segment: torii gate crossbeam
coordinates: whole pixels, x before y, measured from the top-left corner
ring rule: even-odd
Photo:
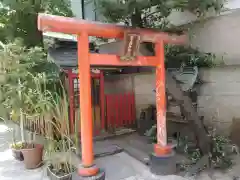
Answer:
[[[39,14],[38,19],[38,30],[43,31],[60,32],[70,34],[76,34],[78,37],[78,64],[80,87],[81,126],[82,158],[82,166],[79,168],[78,173],[81,177],[92,177],[92,179],[102,179],[98,177],[99,168],[94,165],[93,144],[93,130],[91,99],[90,68],[91,65],[113,66],[149,66],[156,67],[156,96],[157,118],[157,144],[154,145],[154,155],[157,157],[165,157],[169,154],[171,154],[172,149],[167,143],[166,120],[166,108],[165,85],[164,49],[164,43],[183,44],[186,40],[186,36],[168,35],[170,34],[147,29],[134,29],[129,27],[85,21],[86,20],[79,20],[72,18],[56,16],[44,14]],[[135,33],[141,36],[141,42],[150,42],[155,43],[155,56],[138,56],[132,61],[121,61],[119,56],[106,54],[93,54],[89,53],[89,36],[93,36],[105,38],[114,38],[123,39],[125,33]]]

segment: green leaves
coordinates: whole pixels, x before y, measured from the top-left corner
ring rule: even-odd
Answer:
[[[46,12],[52,14],[64,16],[73,16],[70,6],[69,0],[0,0],[1,5],[0,8],[0,40],[5,42],[9,40],[13,41],[15,38],[19,37],[23,39],[24,43],[27,47],[38,46],[42,46],[43,42],[42,33],[38,31],[37,26],[37,14],[40,12]]]
[[[53,97],[52,96],[52,92],[54,92],[53,84],[60,82],[59,74],[59,70],[56,65],[52,62],[48,61],[45,53],[42,48],[38,47],[30,48],[29,49],[22,45],[22,41],[18,39],[11,43],[3,45],[0,51],[0,63],[2,66],[1,72],[1,76],[4,77],[4,81],[0,81],[1,90],[0,93],[0,103],[4,105],[5,110],[17,112],[21,108],[24,113],[30,116],[35,116],[36,114],[40,114],[52,108]]]
[[[70,0],[57,0],[59,1],[53,0],[44,0],[43,2],[42,0],[42,5],[45,12],[48,13],[56,15],[71,17],[73,16],[73,12],[71,10]],[[81,3],[80,0],[79,3]]]
[[[138,24],[144,24],[144,27],[150,27],[155,28],[163,27],[158,24],[164,22],[165,20],[170,14],[173,10],[177,10],[182,11],[187,10],[195,14],[200,17],[205,15],[209,10],[215,10],[217,13],[221,11],[223,7],[224,0],[123,0],[117,0],[113,1],[105,0],[98,0],[99,7],[98,8],[101,13],[106,17],[109,22],[125,22],[131,25],[137,24],[133,18],[131,17],[135,16],[137,11],[141,12],[140,19],[142,19],[142,22]]]
[[[171,45],[167,45],[165,49],[166,49],[165,53],[166,61],[166,67],[177,67],[179,68],[183,63],[187,66],[209,67],[212,67],[221,62],[217,62],[216,60],[217,60],[215,55],[211,53],[203,53],[197,50],[190,47],[180,46]]]

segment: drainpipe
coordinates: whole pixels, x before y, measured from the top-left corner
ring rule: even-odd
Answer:
[[[85,5],[84,0],[81,0],[82,14],[82,19],[85,19]]]

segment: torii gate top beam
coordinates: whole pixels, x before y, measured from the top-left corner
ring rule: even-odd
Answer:
[[[93,36],[107,38],[115,38],[122,39],[124,36],[124,32],[137,33],[141,35],[143,43],[144,42],[150,42],[155,43],[159,41],[164,41],[165,43],[178,44],[182,44],[186,42],[186,36],[184,35],[179,36],[177,35],[170,35],[167,33],[157,31],[149,29],[134,29],[129,27],[117,25],[108,24],[96,22],[90,22],[85,20],[81,20],[67,17],[55,16],[54,15],[42,14],[40,13],[38,17],[38,29],[42,31],[59,32],[69,34],[78,34],[82,32],[87,32],[89,36]]]

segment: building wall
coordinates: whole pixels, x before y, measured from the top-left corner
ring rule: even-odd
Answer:
[[[82,10],[83,6],[82,8],[82,3],[81,1],[83,0],[70,0],[71,4],[71,7],[72,11],[76,18],[83,19],[83,17],[87,20],[95,21],[97,20],[96,13],[95,8],[96,10],[95,4],[95,0],[93,0],[85,1],[84,6],[84,14],[83,16]]]
[[[216,126],[218,133],[229,135],[231,131],[232,119],[240,119],[240,67],[232,66],[227,66],[225,67],[221,67],[210,69],[200,69],[200,77],[203,82],[199,90],[198,105],[198,109],[199,115],[204,115],[206,124]],[[146,73],[146,74],[118,75],[112,78],[112,83],[108,79],[105,83],[106,92],[111,93],[115,93],[128,92],[133,89],[135,93],[136,108],[137,118],[139,118],[140,112],[141,110],[149,105],[156,103],[155,96],[153,89],[155,89],[155,73]]]
[[[124,93],[133,92],[133,88],[132,77],[127,75],[109,75],[111,76],[106,75],[104,78],[105,94],[119,94]]]
[[[155,88],[155,73],[147,73],[145,74],[136,74],[132,77],[133,79],[135,96],[136,112],[136,117],[139,118],[141,110],[142,109],[147,107],[150,105],[155,105],[156,103],[156,96],[154,91],[153,91]]]
[[[70,0],[71,4],[71,8],[73,13],[76,18],[82,19],[83,16],[82,11],[82,7],[81,0]]]
[[[231,127],[233,118],[239,119],[240,115],[240,78],[239,80],[240,74],[240,67],[236,66],[229,66],[225,67],[221,67],[212,69],[201,69],[200,76],[204,83],[200,89],[200,94],[198,103],[199,107],[199,114],[205,116],[206,121],[218,128],[218,131],[222,133],[227,134],[231,131]]]
[[[223,15],[217,17],[211,18],[205,21],[193,24],[190,29],[190,37],[191,35],[190,42],[191,46],[200,50],[204,52],[210,52],[215,53],[218,57],[218,61],[221,61],[221,58],[223,55],[225,64],[230,65],[236,64],[240,64],[240,53],[239,49],[240,45],[240,42],[238,37],[240,33],[240,10],[235,10],[234,12]]]

